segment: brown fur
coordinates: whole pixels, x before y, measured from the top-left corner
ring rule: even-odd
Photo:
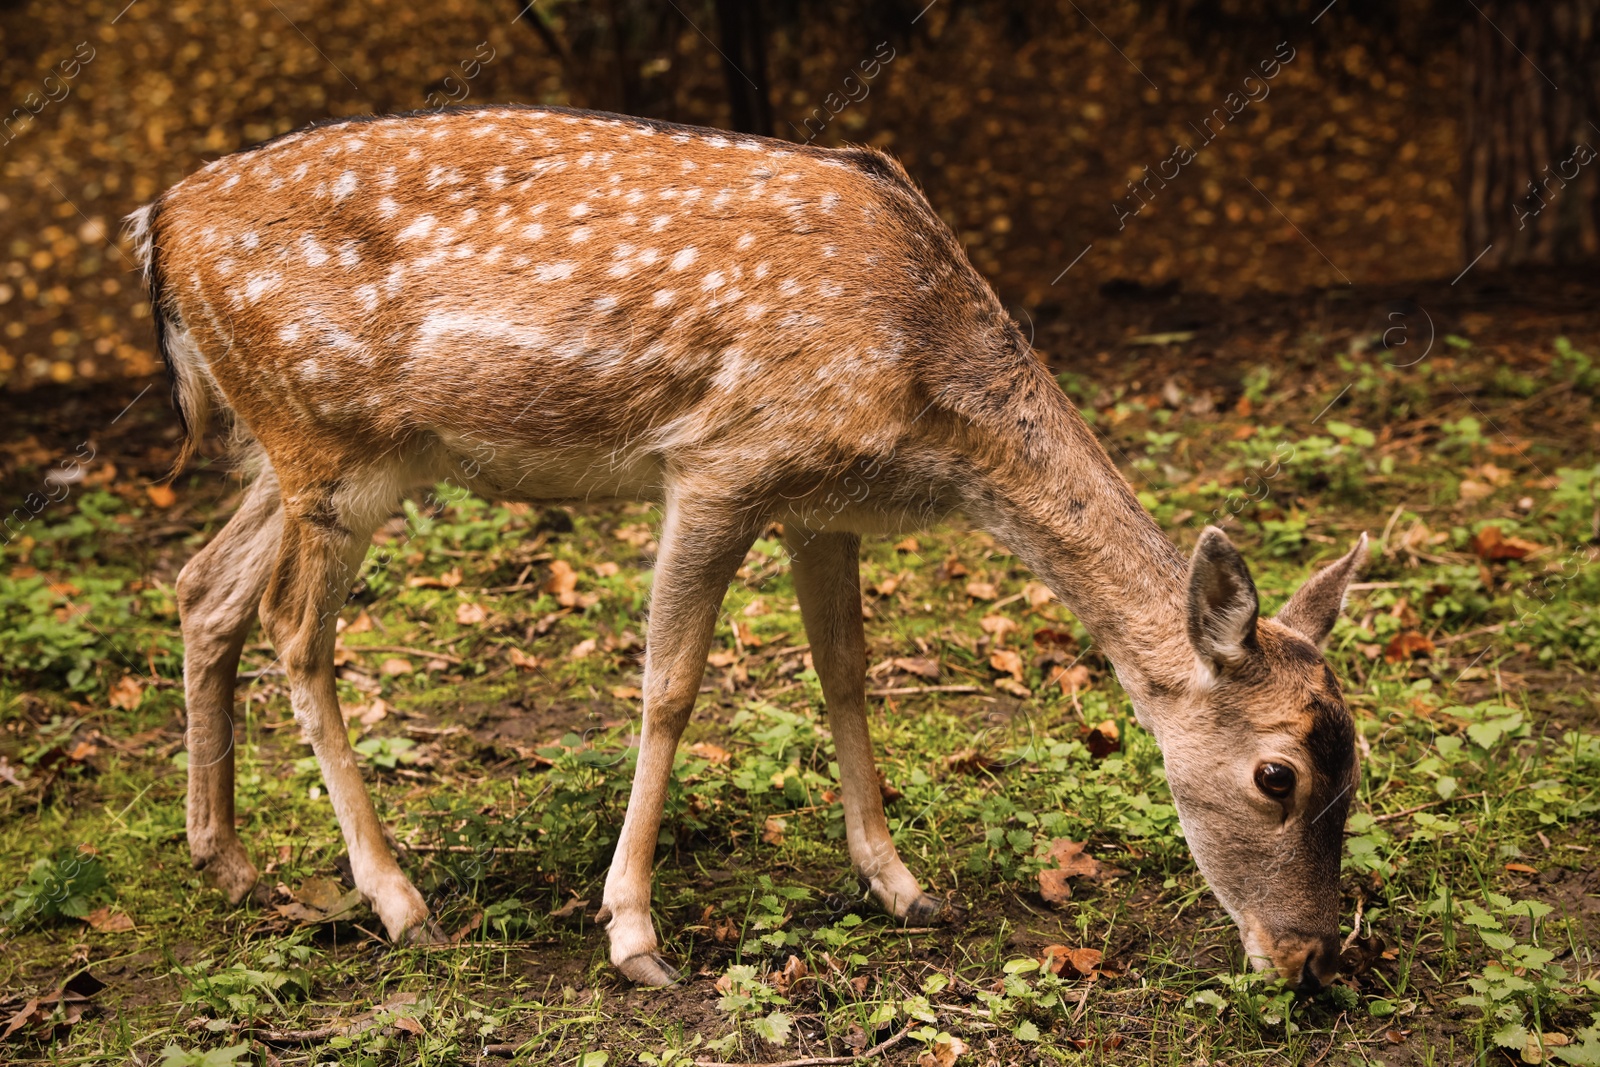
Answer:
[[[230,413],[262,472],[247,506],[181,576],[191,728],[190,836],[192,855],[238,900],[256,879],[232,828],[232,675],[254,601],[287,669],[295,712],[312,740],[351,853],[356,881],[394,937],[428,935],[427,909],[390,854],[344,736],[332,682],[333,622],[375,528],[410,489],[448,479],[495,498],[539,501],[645,497],[663,502],[665,520],[652,600],[639,771],[605,893],[613,961],[640,982],[671,980],[649,920],[650,870],[673,749],[692,708],[721,596],[750,543],[768,521],[783,522],[840,761],[850,856],[877,898],[892,914],[920,920],[938,910],[894,852],[881,807],[866,728],[856,538],[966,512],[1016,551],[1080,617],[1115,664],[1141,718],[1158,734],[1195,855],[1241,926],[1252,955],[1314,985],[1336,964],[1315,955],[1336,927],[1338,825],[1306,815],[1331,784],[1349,789],[1343,754],[1313,744],[1307,710],[1337,702],[1315,672],[1317,635],[1257,620],[1246,568],[1221,533],[1209,532],[1189,562],[1166,540],[903,170],[880,152],[833,150],[557,108],[494,107],[326,124],[214,162],[131,218],[193,447],[212,405]],[[1296,763],[1308,786],[1287,817],[1253,791],[1250,769],[1267,756]],[[1302,631],[1330,626],[1356,553],[1290,616]]]

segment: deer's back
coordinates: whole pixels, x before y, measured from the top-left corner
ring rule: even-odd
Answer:
[[[221,392],[270,452],[314,450],[328,462],[376,439],[484,442],[527,465],[540,456],[669,455],[676,449],[818,448],[887,435],[927,401],[921,369],[929,344],[999,311],[948,232],[896,164],[875,152],[814,149],[771,140],[560,109],[488,108],[354,121],[304,130],[215,162],[165,194],[153,225],[167,301],[193,335]]]

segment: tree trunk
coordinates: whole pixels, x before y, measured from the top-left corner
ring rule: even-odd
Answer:
[[[1464,264],[1481,255],[1480,265],[1554,264],[1600,257],[1600,111],[1596,105],[1597,65],[1600,59],[1600,0],[1481,0],[1479,13],[1467,16],[1463,47],[1467,105],[1466,116]]]
[[[716,0],[716,10],[732,128],[739,132],[770,136],[773,132],[773,120],[768,83],[764,28],[760,0]]]

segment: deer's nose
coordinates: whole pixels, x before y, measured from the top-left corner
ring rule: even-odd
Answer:
[[[1337,975],[1339,964],[1339,947],[1337,938],[1330,936],[1307,952],[1295,990],[1300,996],[1309,997],[1317,993]]]

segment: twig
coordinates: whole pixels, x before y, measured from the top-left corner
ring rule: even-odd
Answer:
[[[966,685],[940,685],[938,686],[912,686],[881,688],[868,690],[868,695],[877,696],[889,696],[910,695],[930,693],[980,693],[984,691],[981,687]]]
[[[1481,798],[1485,796],[1485,792],[1479,792],[1464,794],[1423,804],[1374,817],[1374,822],[1385,822],[1404,817],[1434,807],[1454,802]]]
[[[825,1067],[825,1065],[843,1065],[857,1063],[880,1055],[909,1035],[912,1025],[908,1023],[904,1028],[891,1037],[859,1054],[850,1056],[803,1058],[764,1064],[759,1067]],[[695,1060],[696,1067],[748,1067],[748,1065],[706,1060]]]
[[[408,852],[427,853],[477,853],[500,854],[531,854],[537,851],[530,848],[508,846],[484,848],[467,845],[432,845],[403,843],[402,847]]]
[[[1352,930],[1341,946],[1341,953],[1349,949],[1359,936],[1364,910],[1365,896],[1362,892],[1358,897]]]

